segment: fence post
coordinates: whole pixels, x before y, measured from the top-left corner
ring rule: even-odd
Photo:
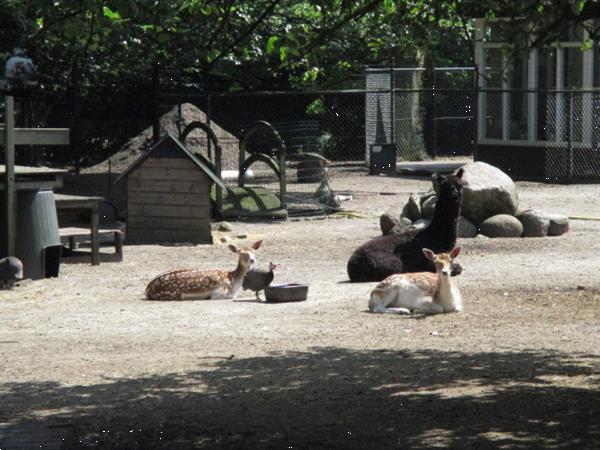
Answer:
[[[209,76],[208,72],[204,72],[204,85],[206,97],[206,118],[207,124],[210,128],[211,124],[212,112],[211,110],[212,106],[209,80]],[[211,143],[210,139],[207,139],[207,154],[210,161],[212,158],[212,150]],[[222,176],[220,172],[216,176],[221,177]]]
[[[160,87],[159,74],[159,62],[157,61],[153,64],[152,73],[152,115],[153,119],[152,124],[152,140],[154,144],[159,140],[160,136],[159,109],[158,102],[159,104],[159,91]]]
[[[78,176],[80,172],[80,161],[81,157],[80,152],[80,137],[81,133],[80,126],[81,101],[80,94],[80,69],[78,64],[75,64],[73,68],[72,77],[72,116],[70,125],[71,131],[71,158],[75,168],[75,172]]]
[[[432,118],[433,130],[432,155],[432,159],[435,159],[437,155],[437,124],[436,115],[437,117],[436,98],[435,96],[436,80],[437,82],[436,75],[437,72],[434,66],[433,70],[432,81],[432,97],[431,95],[432,103]]]
[[[7,256],[14,256],[16,247],[16,235],[17,231],[16,222],[16,191],[14,167],[15,161],[15,142],[14,119],[14,97],[8,94],[5,98],[5,185],[6,233],[6,248]]]
[[[573,146],[572,142],[573,134],[573,90],[568,91],[569,104],[567,117],[568,123],[568,139],[567,143],[568,147],[568,181],[572,181],[573,177],[574,168],[573,155]]]
[[[390,142],[388,143],[395,144],[395,116],[394,87],[395,83],[394,74],[394,58],[392,58],[390,68],[390,93],[389,91],[390,99],[389,97],[390,105]]]
[[[479,76],[479,70],[478,66],[475,66],[473,82],[473,115],[474,119],[473,134],[473,161],[478,161],[479,125],[480,118],[479,115],[479,105],[480,89],[478,84]]]

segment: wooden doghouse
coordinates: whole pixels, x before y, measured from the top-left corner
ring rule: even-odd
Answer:
[[[169,242],[212,243],[211,228],[211,204],[210,193],[213,182],[225,189],[223,182],[216,174],[211,163],[200,155],[193,154],[174,136],[167,134],[156,143],[122,173],[117,182],[126,177],[127,181],[127,217],[126,240],[130,243],[162,243]]]

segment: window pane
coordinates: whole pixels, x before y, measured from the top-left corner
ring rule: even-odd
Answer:
[[[485,70],[484,74],[486,79],[486,88],[502,88],[502,80],[504,67],[502,49],[484,49]]]
[[[523,58],[515,61],[512,65],[512,71],[509,82],[512,90],[509,95],[510,109],[510,139],[516,139],[523,140],[527,139],[527,93],[523,91],[527,88],[527,60]]]
[[[502,92],[497,93],[488,91],[485,95],[485,137],[493,139],[502,139]],[[486,87],[489,89],[498,89],[502,88],[503,65],[503,55],[501,49],[485,49],[484,51]]]
[[[556,49],[552,48],[544,48],[539,51],[538,64],[538,79],[537,85],[539,89],[556,89]]]
[[[552,48],[544,48],[539,51],[537,73],[538,77],[537,84],[538,88],[543,91],[538,94],[537,109],[537,140],[554,140],[556,135],[555,131],[556,125],[556,93],[552,92],[542,92],[547,89],[556,90],[556,49]]]
[[[578,48],[563,48],[563,63],[564,89],[577,89],[583,87],[583,52]]]

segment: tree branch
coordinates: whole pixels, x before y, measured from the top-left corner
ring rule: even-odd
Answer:
[[[275,8],[282,0],[273,0],[271,3],[255,21],[228,46],[224,49],[207,65],[205,67],[206,70],[210,70],[215,64],[218,61],[235,49],[239,43],[240,43],[253,33],[256,28],[272,13]]]
[[[222,20],[221,24],[215,30],[210,37],[206,45],[206,47],[210,49],[216,39],[224,29],[228,22],[231,12],[231,10],[236,0],[230,0]]]
[[[322,43],[332,34],[340,29],[349,22],[360,18],[376,9],[382,2],[382,0],[373,0],[362,7],[354,11],[332,26],[331,28],[320,31],[318,36],[304,48],[305,51],[309,51]]]

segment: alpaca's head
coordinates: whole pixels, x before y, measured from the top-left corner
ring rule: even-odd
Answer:
[[[439,196],[444,198],[456,200],[462,198],[462,193],[463,187],[466,183],[461,179],[464,171],[461,167],[456,174],[451,175],[447,175],[434,174],[433,178],[438,187]]]

